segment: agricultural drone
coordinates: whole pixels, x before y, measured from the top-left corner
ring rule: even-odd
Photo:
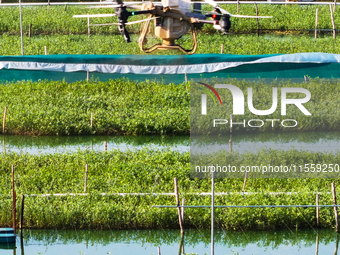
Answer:
[[[72,17],[79,18],[106,17],[118,16],[118,23],[110,23],[113,25],[117,25],[126,42],[131,42],[126,26],[138,23],[143,23],[139,40],[139,47],[144,53],[149,53],[159,49],[167,50],[174,49],[179,50],[186,54],[195,54],[197,47],[197,32],[205,23],[212,24],[215,29],[219,30],[223,33],[227,33],[231,25],[230,17],[243,18],[272,18],[272,16],[256,16],[234,15],[223,9],[216,3],[212,0],[205,0],[205,2],[213,6],[213,11],[207,12],[201,10],[201,3],[193,3],[193,8],[192,10],[190,0],[162,0],[161,5],[156,5],[152,2],[144,3],[140,5],[134,4],[124,4],[122,0],[118,0],[114,3],[107,1],[105,2],[106,6],[99,6],[91,8],[113,8],[116,13],[108,14],[98,14],[76,15]],[[162,43],[155,44],[148,48],[145,47],[147,40],[146,36],[149,30],[151,20],[154,20],[154,35],[162,40]],[[191,27],[193,44],[191,49],[185,49],[174,42],[188,32]],[[137,15],[148,15],[146,19],[136,21],[128,22],[129,17]],[[137,9],[139,11],[132,11]],[[131,11],[126,10],[131,9]]]

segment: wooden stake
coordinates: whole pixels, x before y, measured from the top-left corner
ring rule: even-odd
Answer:
[[[91,116],[90,125],[92,129],[93,126],[93,113],[91,111]]]
[[[333,14],[335,12],[336,8],[336,2],[338,1],[334,0],[334,1]]]
[[[107,151],[107,143],[108,142],[104,141],[104,151]]]
[[[247,174],[248,174],[246,171],[245,175],[243,187],[243,192],[245,190],[247,179]]]
[[[333,32],[333,39],[337,38],[336,37],[336,32],[334,18],[333,10],[331,4],[329,5],[330,9],[332,22]]]
[[[319,227],[319,194],[316,194],[316,207],[317,205],[316,210],[316,215],[317,227]]]
[[[47,54],[47,46],[44,46],[44,52],[46,56]]]
[[[256,18],[257,26],[257,36],[259,36],[259,18]],[[260,15],[259,14],[258,7],[255,1],[254,3],[256,10],[256,16]]]
[[[230,116],[230,120],[232,123],[233,119],[233,114],[231,114]],[[230,133],[232,133],[232,126],[230,126]]]
[[[337,205],[336,195],[336,191],[334,181],[331,185],[332,187],[333,203],[333,205]],[[337,233],[339,229],[338,218],[338,211],[336,206],[334,206],[334,211],[336,226],[336,231]]]
[[[12,189],[13,203],[12,210],[13,220],[13,224],[14,234],[16,234],[16,195],[15,191],[14,176],[14,165],[12,165]]]
[[[26,196],[22,195],[21,206],[20,222],[20,229],[24,228],[23,227],[24,213],[24,201],[25,197]],[[22,234],[22,231],[21,232]]]
[[[174,178],[174,183],[175,195],[177,208],[179,220],[180,230],[181,228],[181,234],[185,233],[184,232],[182,216],[181,211],[179,199],[178,186],[177,178]]]
[[[239,0],[237,0],[237,13],[239,13],[239,4],[240,6]]]
[[[230,139],[229,142],[229,149],[231,153],[232,151],[232,139]]]
[[[90,74],[89,75],[89,70],[87,70],[87,79],[86,77],[87,82],[89,82]]]
[[[318,7],[316,10],[316,14],[315,29],[315,39],[317,39],[317,35],[318,21],[318,9],[319,11]]]
[[[84,193],[86,193],[87,189],[87,185],[88,171],[88,164],[86,164],[85,167],[85,180],[84,189]]]
[[[318,255],[319,247],[319,237],[317,234],[316,239],[316,255]]]
[[[7,108],[5,105],[4,111],[3,122],[3,127],[2,132],[4,135],[5,131],[6,119],[7,110]]]
[[[188,80],[187,73],[185,73],[185,81],[187,84]]]
[[[161,251],[159,245],[158,248],[158,255],[161,255]]]
[[[307,83],[308,83],[308,80],[306,75],[304,75],[304,82]]]
[[[221,54],[225,53],[224,52],[224,44],[221,44]]]
[[[31,38],[32,32],[32,25],[30,22],[29,26],[28,37]]]
[[[67,11],[67,1],[65,4],[65,14]]]

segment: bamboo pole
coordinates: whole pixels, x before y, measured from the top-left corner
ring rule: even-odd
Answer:
[[[20,227],[21,231],[23,227],[24,213],[24,203],[25,197],[26,196],[22,195],[21,206],[20,222]],[[22,231],[21,232],[22,234]]]
[[[337,233],[339,229],[338,218],[338,213],[337,206],[336,191],[334,181],[331,185],[332,187],[333,203],[334,207],[334,211],[336,226],[336,231]]]
[[[15,191],[14,176],[14,165],[12,165],[12,187],[13,203],[12,209],[13,219],[13,224],[14,234],[16,234],[16,195]]]
[[[84,193],[86,193],[87,189],[87,185],[88,171],[88,164],[86,164],[85,167],[85,178],[84,189]]]
[[[67,11],[67,1],[65,4],[65,14]]]
[[[232,139],[230,139],[229,142],[229,151],[232,152]]]
[[[159,245],[157,251],[158,249],[158,255],[162,255],[161,254],[160,246]]]
[[[231,114],[230,116],[230,120],[232,123],[233,119],[233,114]],[[232,133],[232,126],[230,126],[230,133]]]
[[[224,52],[224,44],[221,44],[221,54],[225,53]]]
[[[319,227],[319,194],[316,194],[316,207],[317,205],[316,210],[316,222],[317,220],[316,224],[317,222],[317,227]]]
[[[330,7],[331,16],[333,31],[333,39],[337,38],[336,37],[336,30],[335,26],[334,17],[332,6],[330,3],[329,7]]]
[[[47,46],[44,46],[44,54],[47,55]]]
[[[316,11],[316,15],[315,28],[315,39],[317,39],[317,35],[318,21],[318,13],[319,9],[317,7]]]
[[[93,126],[93,113],[91,111],[91,116],[90,125],[92,129]]]
[[[3,120],[3,125],[2,132],[4,135],[5,131],[6,119],[7,112],[7,108],[5,105],[4,111]]]
[[[186,72],[185,74],[185,81],[187,84],[188,81],[188,77]]]
[[[23,33],[22,18],[22,9],[21,0],[19,0],[19,5],[20,21],[20,29],[21,45],[21,55],[24,55],[23,44]]]
[[[245,189],[247,181],[247,178],[248,172],[246,172],[245,175],[243,187],[243,192]]]
[[[259,36],[259,18],[256,18],[257,26],[257,36]],[[258,7],[255,1],[254,3],[256,10],[256,16],[260,15],[259,14]]]
[[[50,0],[48,0],[47,10],[47,14],[49,14]]]
[[[104,151],[107,151],[107,143],[108,142],[104,141]]]
[[[319,247],[319,237],[317,233],[316,240],[316,255],[318,255]]]
[[[89,82],[90,77],[90,73],[88,69],[87,70],[87,76],[86,81]]]
[[[212,175],[211,180],[211,255],[214,255],[214,197],[215,193],[214,188],[214,172],[211,172]]]
[[[180,205],[179,199],[178,184],[177,178],[175,176],[174,181],[174,183],[175,195],[177,208],[179,220],[180,230],[181,228],[181,234],[184,234],[183,222],[182,217]]]
[[[237,0],[237,13],[239,13],[239,7],[240,3],[239,0]]]

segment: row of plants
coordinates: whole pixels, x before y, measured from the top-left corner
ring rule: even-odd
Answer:
[[[7,106],[6,125],[6,134],[48,135],[113,134],[178,134],[201,133],[205,134],[211,132],[211,119],[200,113],[200,102],[196,103],[196,108],[192,108],[191,117],[191,131],[189,120],[190,96],[190,83],[164,85],[157,82],[138,82],[118,79],[105,82],[81,82],[69,83],[62,81],[51,81],[6,83],[1,86],[0,95],[0,107],[2,114]],[[325,131],[338,130],[340,120],[338,112],[339,96],[338,81],[326,81],[318,79],[312,80],[308,83],[276,82],[269,84],[261,81],[254,83],[231,79],[224,80],[210,79],[208,84],[235,84],[245,93],[247,99],[247,87],[254,87],[253,104],[256,109],[266,110],[272,107],[272,87],[278,87],[278,101],[280,101],[280,87],[295,87],[307,89],[311,94],[311,100],[303,105],[312,115],[306,116],[295,105],[287,105],[287,115],[282,115],[280,103],[279,102],[275,112],[265,118],[280,119],[294,119],[298,122],[297,126],[289,129],[289,131]],[[220,119],[229,117],[232,107],[231,95],[225,94],[222,98],[225,103],[226,112],[223,116],[219,115],[221,109],[212,105],[208,105],[210,117]],[[279,124],[272,125],[268,124],[255,130],[259,132],[287,131],[288,129]],[[245,115],[235,117],[234,121],[239,121],[260,118],[253,114],[246,108]],[[234,127],[234,132],[254,132],[254,128],[238,125]],[[288,93],[290,98],[305,97],[302,93]],[[230,130],[228,125],[224,125],[217,129],[221,132]],[[93,117],[92,126],[91,125],[91,112]],[[193,107],[195,101],[192,99]]]
[[[72,6],[62,5],[60,6],[35,6],[23,7],[22,13],[23,19],[23,30],[26,35],[29,33],[29,24],[32,24],[31,30],[31,34],[83,34],[87,33],[87,18],[73,18],[73,15],[82,14],[113,13],[113,8],[103,9],[86,8],[88,6]],[[260,19],[260,29],[281,31],[292,30],[300,31],[311,30],[315,29],[315,17],[316,9],[319,8],[318,25],[318,29],[333,29],[332,24],[329,5],[320,6],[312,5],[274,5],[258,4],[259,16],[274,16],[270,19]],[[16,34],[20,34],[19,7],[6,7],[0,9],[0,33]],[[257,28],[257,24],[256,19],[232,18],[232,27],[230,31],[234,33],[245,33],[254,32]],[[103,26],[101,27],[91,27],[91,33],[97,34],[114,33],[118,33],[118,26]],[[238,14],[245,15],[256,15],[256,10],[254,4],[241,4],[239,10]],[[91,18],[91,24],[97,24],[117,22],[117,17],[111,17],[107,18]],[[231,4],[227,5],[220,5],[231,13],[236,14],[237,10],[236,4]],[[128,28],[131,33],[139,33],[140,29],[140,25],[133,25]],[[204,25],[202,32],[216,32],[211,25]],[[334,14],[335,24],[340,23],[340,18],[338,14],[339,10],[336,8]],[[214,8],[207,4],[203,6],[203,10],[210,11]],[[130,20],[140,19],[140,17],[132,17]]]
[[[188,134],[190,129],[188,120],[189,98],[189,92],[184,84],[177,85],[173,84],[167,85],[151,82],[134,82],[126,80],[111,80],[107,82],[84,82],[68,83],[61,81],[22,82],[3,84],[0,92],[1,108],[7,107],[6,133],[17,134],[46,135],[69,135],[94,134]],[[93,124],[91,128],[91,112],[93,116]]]
[[[0,158],[1,164],[0,175],[2,202],[0,206],[0,225],[4,226],[12,224],[10,213],[11,207],[11,164],[15,167],[15,185],[18,197],[22,195],[53,193],[82,193],[84,188],[84,180],[85,164],[88,164],[88,196],[26,196],[24,226],[32,228],[65,228],[78,229],[85,228],[108,229],[174,228],[179,227],[175,208],[154,208],[153,205],[175,205],[174,196],[161,195],[103,196],[99,193],[138,192],[173,192],[173,178],[178,177],[180,197],[186,198],[186,205],[210,205],[210,196],[199,196],[194,193],[211,191],[211,179],[190,179],[189,155],[167,150],[158,151],[145,149],[146,150],[123,152],[117,150],[106,152],[81,152],[69,154],[32,155],[2,154]],[[326,192],[330,191],[332,181],[339,185],[339,179],[317,179],[299,178],[280,179],[276,178],[266,179],[248,179],[246,191],[253,191],[258,193],[245,195],[241,194],[243,178],[235,179],[215,179],[215,192],[234,192],[234,194],[216,196],[216,205],[308,205],[315,204],[315,192],[321,192],[320,205],[332,205],[332,196]],[[226,209],[218,208],[216,212],[216,221],[219,228],[230,229],[268,229],[316,226],[315,208],[240,208]],[[295,163],[291,156],[305,160],[316,160],[312,163],[339,162],[340,154],[326,154],[289,151],[282,152],[279,158],[270,153],[254,153],[252,157],[258,157],[273,164],[285,162]],[[205,208],[186,209],[185,216],[186,227],[199,228],[209,228],[210,224],[209,210]],[[322,227],[334,227],[333,208],[321,208],[320,223]],[[235,165],[238,159],[243,164],[253,163],[249,155],[236,155]],[[282,194],[270,195],[271,191],[294,192],[291,194]],[[16,207],[20,208],[20,199]]]
[[[198,45],[197,54],[205,54],[216,53],[220,54],[222,43],[224,46],[224,54],[256,55],[259,54],[289,54],[305,52],[325,52],[329,53],[340,54],[339,43],[339,38],[334,40],[331,36],[322,38],[315,40],[308,36],[283,36],[261,35],[258,37],[255,35],[234,35],[204,34],[202,33],[198,35]],[[37,36],[30,38],[24,37],[23,43],[24,55],[44,55],[44,47],[47,46],[47,55],[62,54],[87,54],[130,55],[128,54],[139,55],[144,54],[140,49],[138,45],[138,35],[131,35],[132,43],[126,43],[121,35],[92,35],[89,37],[86,35],[63,35],[61,36]],[[0,42],[0,55],[21,55],[21,42],[19,36],[14,36],[2,35]],[[192,46],[192,36],[188,34],[177,40],[179,44],[188,49]],[[156,51],[151,54],[176,55],[181,54],[179,51]],[[150,44],[159,42],[157,40],[151,39]]]

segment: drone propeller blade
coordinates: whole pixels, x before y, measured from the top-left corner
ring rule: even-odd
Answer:
[[[103,17],[112,17],[117,15],[115,14],[88,14],[84,15],[74,15],[73,18],[88,18]]]
[[[135,21],[124,23],[124,25],[131,25],[140,23],[151,20],[158,18],[159,17],[152,17],[154,18],[150,18],[141,20]],[[110,23],[113,25],[121,25],[121,23]]]
[[[212,0],[204,0],[205,2],[209,4],[215,8],[219,9],[220,10],[222,14],[226,14],[232,16],[231,13],[230,13],[227,11],[221,8],[217,3]]]
[[[255,16],[241,15],[231,15],[232,17],[245,18],[273,18],[273,16]]]
[[[92,9],[93,8],[97,9],[104,8],[115,8],[124,7],[121,5],[109,5],[105,6],[91,6],[86,8]],[[128,4],[124,5],[124,6],[130,9],[136,9],[141,10],[142,8],[142,6],[141,5],[133,4]]]

